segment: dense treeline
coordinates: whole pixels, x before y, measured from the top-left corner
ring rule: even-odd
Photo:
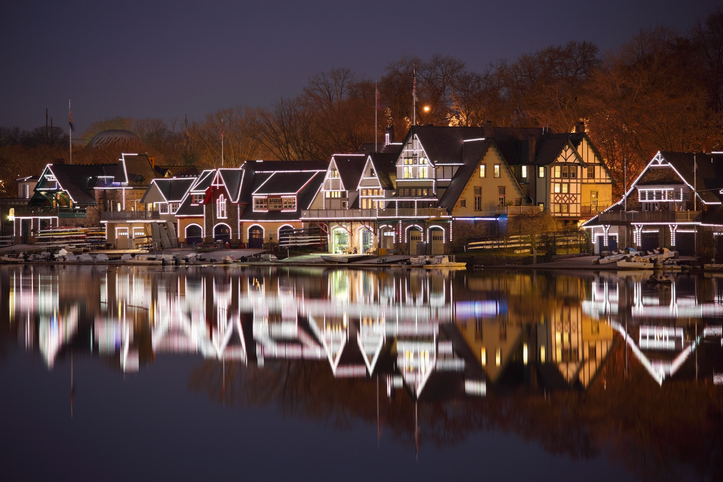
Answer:
[[[463,60],[437,55],[427,59],[406,56],[388,65],[382,78],[373,81],[348,68],[338,68],[313,76],[296,97],[281,98],[268,108],[236,106],[208,114],[204,120],[167,122],[157,119],[114,118],[94,123],[80,138],[87,142],[95,133],[111,128],[131,130],[141,138],[147,151],[163,163],[192,163],[201,167],[220,166],[222,133],[224,166],[237,166],[247,159],[327,159],[335,152],[355,152],[362,143],[374,141],[376,112],[380,133],[390,124],[400,138],[413,123],[478,127],[488,120],[499,126],[546,126],[557,132],[571,131],[580,120],[586,123],[588,132],[618,180],[622,182],[626,163],[629,177],[635,176],[658,150],[698,151],[723,149],[723,9],[718,8],[684,35],[663,27],[643,30],[619,48],[602,54],[593,43],[572,41],[564,45],[547,47],[512,61],[502,60],[491,64],[482,72],[468,71]],[[68,157],[68,137],[55,128],[49,136],[44,126],[29,133],[14,129],[0,129],[0,177],[6,186],[19,175],[37,174],[36,165]],[[99,152],[85,152],[81,146],[73,147],[76,162],[107,162]]]

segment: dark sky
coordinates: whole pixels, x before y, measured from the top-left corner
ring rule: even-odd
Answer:
[[[515,58],[550,45],[583,40],[595,42],[603,51],[620,46],[642,27],[667,26],[685,32],[720,3],[716,0],[644,0],[566,1],[519,0],[493,1],[352,1],[132,0],[115,2],[68,0],[5,0],[0,15],[0,126],[28,129],[44,125],[46,107],[55,124],[67,129],[68,99],[72,99],[75,133],[81,133],[93,122],[117,116],[162,118],[166,121],[201,120],[207,113],[241,104],[267,106],[282,96],[296,96],[311,75],[337,67],[347,67],[368,78],[378,80],[387,64],[409,54],[426,59],[436,52],[465,60],[468,69],[481,72],[491,60]]]

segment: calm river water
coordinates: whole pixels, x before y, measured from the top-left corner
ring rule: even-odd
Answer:
[[[679,274],[669,283],[650,284],[648,274],[474,271],[235,268],[163,268],[83,266],[24,266],[0,268],[0,479],[5,480],[335,480],[723,480],[723,278]]]

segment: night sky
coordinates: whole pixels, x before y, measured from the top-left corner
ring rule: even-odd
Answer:
[[[620,46],[641,28],[663,25],[685,32],[699,19],[703,18],[721,2],[714,0],[672,0],[540,1],[519,0],[495,1],[308,1],[154,0],[117,2],[5,0],[0,17],[0,126],[31,129],[45,124],[45,108],[57,126],[67,129],[68,99],[72,99],[75,133],[82,133],[93,122],[117,116],[161,118],[166,121],[202,120],[206,114],[238,105],[269,106],[281,97],[296,96],[312,75],[337,67],[347,67],[374,81],[383,75],[385,66],[405,55],[428,59],[434,52],[465,60],[468,69],[481,72],[490,61],[514,58],[554,44],[563,44],[571,40],[596,42],[602,52]]]

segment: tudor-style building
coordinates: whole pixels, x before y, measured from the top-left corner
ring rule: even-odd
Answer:
[[[612,177],[600,154],[594,146],[587,134],[583,123],[579,123],[573,133],[553,133],[547,128],[515,128],[493,127],[488,123],[485,127],[485,137],[494,139],[506,160],[513,170],[529,201],[547,211],[557,219],[566,223],[577,223],[589,219],[612,204]]]
[[[682,255],[694,255],[715,252],[716,257],[723,257],[723,174],[723,153],[687,153],[659,151],[633,183],[620,201],[587,222],[584,227],[590,230],[595,246],[595,254],[627,246],[648,251],[662,246],[677,251]]]
[[[300,211],[308,208],[320,189],[328,163],[321,161],[247,161],[239,168],[226,168],[203,171],[188,190],[175,214],[178,221],[179,242],[196,242],[201,239],[206,242],[223,241],[235,246],[245,245],[251,248],[262,248],[265,243],[277,244],[282,232],[303,228]]]
[[[373,153],[368,155],[362,154],[334,154],[330,162],[321,189],[312,203],[311,208],[303,212],[304,219],[323,225],[329,236],[329,250],[334,253],[352,252],[365,253],[377,247],[376,237],[379,233],[379,225],[377,221],[380,216],[384,217],[385,210],[394,194],[393,173],[397,155],[393,153]]]
[[[331,251],[366,252],[372,248],[411,254],[443,254],[461,246],[469,238],[483,233],[498,234],[510,203],[520,211],[525,203],[523,191],[494,142],[481,137],[484,130],[480,128],[458,128],[415,126],[409,132],[395,153],[373,153],[365,158],[335,155],[327,173],[327,180],[311,211],[304,211],[305,218],[328,223]],[[336,198],[334,180],[338,177],[344,192],[352,189],[357,192],[342,194],[350,201],[344,206],[328,205],[324,200]]]
[[[546,211],[564,222],[577,223],[590,217],[611,204],[612,179],[601,157],[580,125],[575,133],[555,134],[546,129],[494,128],[489,123],[483,127],[457,127],[413,126],[401,144],[394,147],[395,157],[385,154],[371,154],[362,162],[362,156],[337,154],[332,157],[322,191],[310,210],[303,213],[305,219],[327,224],[331,251],[336,252],[365,252],[376,249],[392,250],[410,254],[439,254],[461,249],[472,238],[504,234],[508,216]]]

